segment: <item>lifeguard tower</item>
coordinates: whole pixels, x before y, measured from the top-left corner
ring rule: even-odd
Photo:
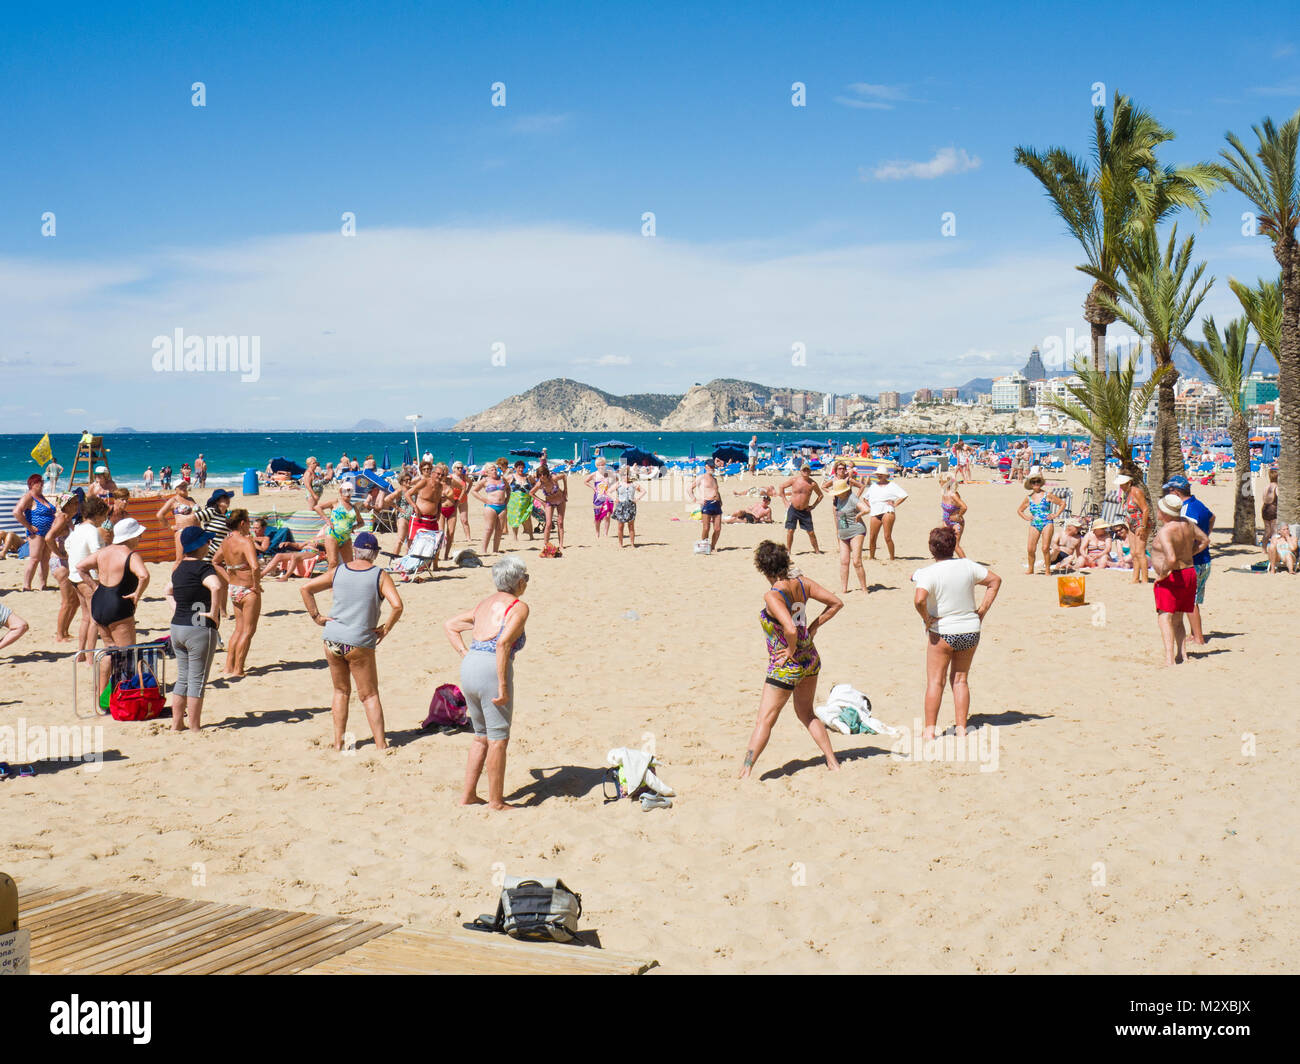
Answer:
[[[95,466],[102,465],[109,469],[108,456],[109,450],[103,446],[102,436],[93,436],[87,433],[82,436],[79,442],[71,472],[68,491],[77,486],[84,464],[84,482],[87,486],[93,481]]]

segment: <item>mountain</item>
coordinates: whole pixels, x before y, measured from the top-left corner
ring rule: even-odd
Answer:
[[[485,431],[501,432],[524,431],[647,431],[659,428],[659,420],[644,413],[647,406],[652,410],[656,404],[641,402],[638,409],[629,404],[628,397],[615,396],[580,382],[560,378],[542,382],[520,395],[510,397],[487,410],[458,421],[453,430],[462,432]],[[640,396],[640,400],[676,398]]]
[[[674,410],[662,420],[660,427],[667,431],[692,431],[713,428],[728,424],[748,414],[754,414],[766,408],[772,398],[773,390],[751,382],[723,378],[714,380],[704,385],[695,385],[682,397]],[[821,393],[808,393],[810,397],[816,395],[819,404]]]
[[[356,422],[350,431],[359,432],[378,432],[387,430],[387,426],[383,423],[379,421],[371,419],[363,419]]]

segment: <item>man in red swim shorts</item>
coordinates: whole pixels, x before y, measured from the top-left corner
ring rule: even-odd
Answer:
[[[1198,552],[1208,549],[1209,538],[1194,522],[1182,517],[1182,498],[1171,493],[1161,497],[1156,506],[1159,528],[1151,547],[1151,554],[1157,580],[1153,586],[1157,616],[1166,654],[1166,666],[1181,663],[1187,659],[1184,650],[1185,631],[1183,615],[1194,612],[1197,579],[1193,558]]]

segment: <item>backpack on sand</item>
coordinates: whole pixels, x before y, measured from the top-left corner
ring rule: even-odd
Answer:
[[[582,912],[581,896],[571,891],[558,878],[528,879],[506,876],[495,917],[481,914],[473,924],[479,930],[502,932],[514,938],[527,940],[567,942],[576,938],[579,918]]]
[[[440,726],[463,727],[469,723],[468,719],[466,701],[459,687],[453,684],[441,684],[435,691],[430,703],[428,715],[420,726],[421,730]]]

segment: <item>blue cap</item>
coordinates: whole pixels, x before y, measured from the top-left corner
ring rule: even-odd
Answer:
[[[206,531],[198,526],[188,526],[179,533],[182,553],[191,553],[215,539],[215,533]]]
[[[353,544],[354,548],[364,550],[378,550],[380,545],[376,536],[369,532],[363,532],[356,536]]]
[[[1190,493],[1190,482],[1184,475],[1174,475],[1166,480],[1163,486],[1163,490],[1167,493],[1171,491]]]

